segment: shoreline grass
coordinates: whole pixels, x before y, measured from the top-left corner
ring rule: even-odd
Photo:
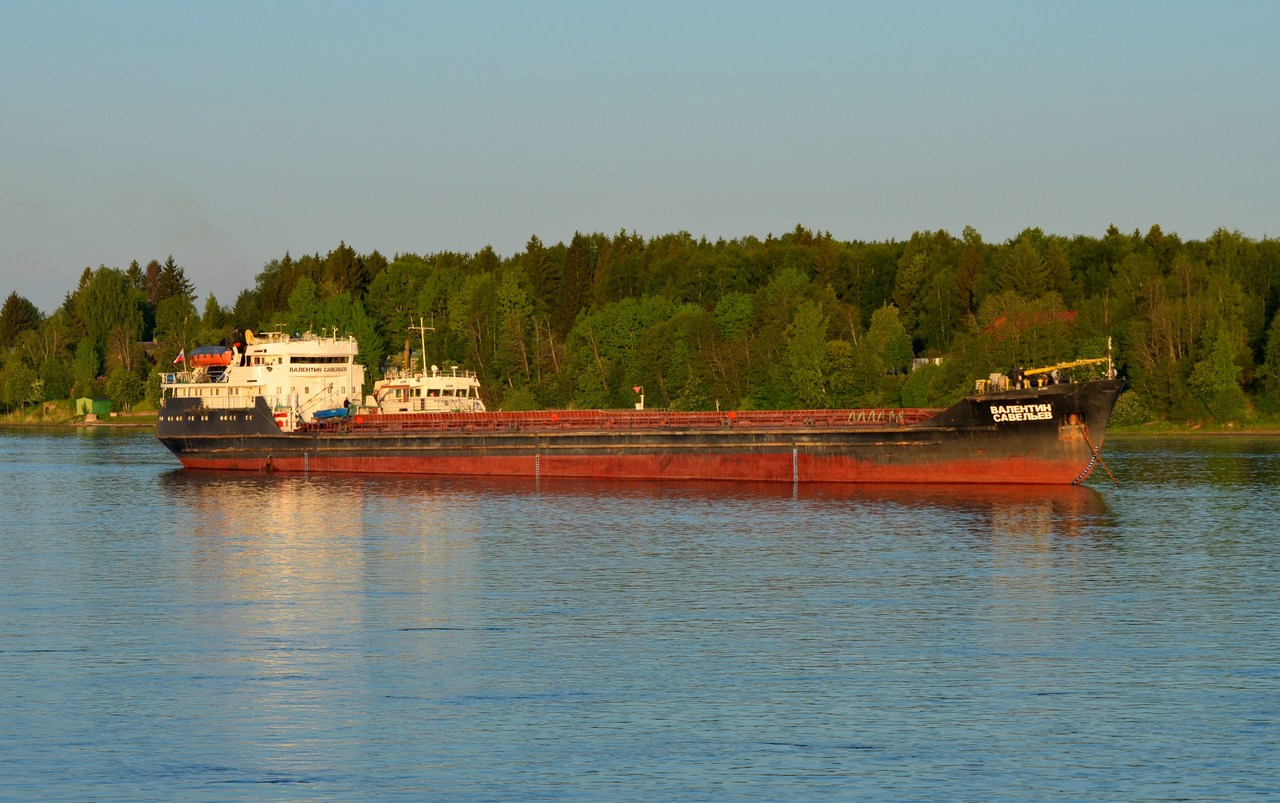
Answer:
[[[132,411],[115,413],[92,422],[86,420],[86,416],[76,414],[73,401],[59,400],[33,405],[0,415],[0,426],[8,427],[55,428],[113,427],[155,428],[157,412],[144,403],[136,406]]]

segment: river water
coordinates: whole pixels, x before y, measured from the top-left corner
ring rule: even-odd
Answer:
[[[505,482],[184,472],[148,434],[0,432],[0,798],[88,800],[787,800],[820,798],[911,800],[1249,800],[1280,796],[1280,439],[1111,440],[1105,458],[1119,485],[1096,471],[1091,489],[933,489]]]

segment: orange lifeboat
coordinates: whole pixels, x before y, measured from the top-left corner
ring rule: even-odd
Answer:
[[[223,346],[202,346],[193,350],[187,357],[188,364],[193,367],[225,367],[230,364],[232,353],[231,349]]]

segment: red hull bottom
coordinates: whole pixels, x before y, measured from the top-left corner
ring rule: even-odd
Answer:
[[[942,484],[951,483],[1011,484],[1078,484],[1086,478],[1094,465],[1087,452],[1069,459],[1053,460],[1024,457],[957,459],[903,463],[886,463],[842,457],[807,455],[803,453],[742,456],[693,455],[558,456],[486,456],[431,458],[376,456],[275,456],[270,459],[182,455],[183,467],[194,469],[377,474],[647,480],[706,480],[826,483]]]

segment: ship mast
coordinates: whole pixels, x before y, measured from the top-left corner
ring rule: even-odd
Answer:
[[[408,327],[410,331],[419,331],[421,339],[422,359],[423,368],[421,373],[425,376],[427,373],[427,364],[425,342],[425,335],[426,331],[435,331],[434,326],[426,326],[422,317],[420,317],[419,325],[416,326],[412,325]],[[408,370],[408,361],[406,358],[406,370]]]

